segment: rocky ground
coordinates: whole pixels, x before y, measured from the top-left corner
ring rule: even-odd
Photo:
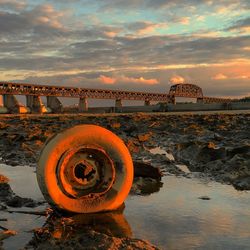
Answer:
[[[93,124],[102,126],[112,131],[123,139],[131,152],[134,161],[135,171],[135,178],[131,194],[143,195],[158,191],[162,185],[160,178],[162,174],[172,174],[185,176],[190,178],[191,174],[178,167],[179,164],[185,164],[191,172],[198,172],[201,177],[208,177],[219,182],[231,184],[238,190],[250,190],[250,114],[191,114],[169,115],[136,113],[138,114],[108,116],[104,115],[92,116],[80,115],[49,116],[45,115],[39,116],[2,116],[0,120],[0,162],[11,166],[26,165],[35,166],[41,149],[46,141],[55,134],[75,125],[84,124]],[[104,237],[107,245],[97,245],[103,249],[124,249],[125,245],[129,249],[155,249],[148,242],[126,238],[122,238],[94,231],[90,231],[81,237],[67,242],[67,248],[72,249],[73,242],[83,242],[87,241],[91,244],[91,239]],[[19,197],[14,194],[6,179],[0,175],[0,211],[10,207],[33,207],[41,205],[31,199]],[[32,241],[30,247],[45,249],[60,249],[62,242],[50,236],[49,240]],[[158,147],[164,150],[157,154],[149,151]],[[46,228],[41,231],[46,236]],[[0,234],[4,239],[7,235]]]
[[[250,189],[250,114],[238,114],[178,115],[144,114],[140,113],[138,114],[111,116],[81,116],[77,115],[51,116],[31,116],[1,117],[0,124],[0,161],[9,165],[35,165],[41,149],[46,140],[57,133],[75,125],[82,124],[94,124],[99,125],[111,130],[123,139],[130,150],[135,161],[140,161],[147,162],[156,167],[159,167],[163,172],[183,175],[187,175],[179,169],[176,164],[186,164],[191,171],[204,173],[218,181],[232,184],[239,189]],[[156,147],[160,147],[169,153],[174,155],[175,160],[169,159],[164,154],[153,154],[148,151]]]

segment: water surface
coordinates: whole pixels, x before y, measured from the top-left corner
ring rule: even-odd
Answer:
[[[128,222],[129,232],[132,231],[132,237],[146,239],[163,249],[250,249],[250,192],[244,191],[239,192],[230,186],[195,178],[190,179],[182,177],[167,176],[162,179],[164,184],[160,191],[146,196],[130,195],[126,201],[126,205],[122,219],[123,223]],[[18,249],[24,246],[31,239],[32,235],[31,229],[43,226],[46,218],[32,215],[12,214],[1,211],[1,217],[9,220],[6,222],[1,222],[1,225],[10,229],[19,231],[17,235],[4,241],[4,249]],[[15,192],[23,197],[30,197],[36,200],[42,200],[43,198],[39,190],[34,172],[34,168],[28,167],[12,167],[4,165],[0,165],[0,173],[10,177],[10,184]],[[203,200],[198,198],[202,196],[208,196],[211,200]],[[42,206],[35,209],[40,211],[46,207]],[[85,221],[93,221],[90,219],[83,219]],[[29,208],[21,208],[25,211]],[[95,228],[97,223],[95,219]]]

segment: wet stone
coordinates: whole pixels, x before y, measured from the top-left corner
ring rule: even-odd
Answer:
[[[238,190],[250,190],[250,176],[245,177],[241,178],[240,178],[234,181],[233,183],[234,187]]]
[[[211,200],[211,198],[207,196],[200,196],[199,199],[204,200]]]
[[[9,206],[12,207],[24,207],[22,206],[29,207],[36,207],[37,205],[37,203],[33,200],[30,198],[23,198],[19,196],[14,196],[13,198],[7,199],[9,200],[5,203]]]
[[[10,185],[7,183],[0,183],[0,201],[4,201],[12,197],[14,193],[13,192],[11,189]]]
[[[159,168],[154,167],[150,164],[143,162],[138,161],[134,161],[134,176],[137,177],[148,177],[154,179],[161,179],[162,175],[162,174]]]

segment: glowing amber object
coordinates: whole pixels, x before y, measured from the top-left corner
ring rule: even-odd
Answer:
[[[132,185],[133,177],[133,163],[129,151],[121,139],[110,131],[98,126],[92,125],[79,125],[58,134],[46,143],[41,153],[37,169],[37,177],[40,188],[45,198],[51,205],[63,210],[79,213],[90,213],[114,210],[121,206],[128,194]]]

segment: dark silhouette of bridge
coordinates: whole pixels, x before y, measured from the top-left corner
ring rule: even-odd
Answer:
[[[60,101],[57,97],[68,97],[79,98],[79,112],[84,112],[88,110],[88,106],[87,99],[111,99],[115,100],[115,108],[122,108],[122,100],[133,100],[144,101],[145,105],[150,105],[150,102],[154,101],[174,104],[177,97],[197,98],[197,102],[204,103],[228,103],[232,101],[231,99],[212,97],[208,97],[204,96],[202,90],[199,86],[192,84],[178,84],[171,86],[169,93],[152,93],[128,91],[99,89],[81,88],[57,86],[39,85],[22,83],[0,82],[0,93],[3,97],[3,101],[2,106],[6,107],[9,112],[16,112],[20,113],[25,112],[39,113],[48,112],[56,112],[54,113],[62,112],[63,107]],[[27,107],[19,103],[14,95],[25,95]],[[41,102],[41,96],[47,96],[47,107]]]

